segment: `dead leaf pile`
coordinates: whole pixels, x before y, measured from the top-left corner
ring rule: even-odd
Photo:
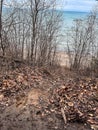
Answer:
[[[54,106],[54,109],[56,109],[56,111],[60,112],[62,108],[64,110],[64,114],[62,114],[66,116],[67,123],[68,122],[82,122],[87,123],[91,126],[93,125],[97,125],[98,127],[98,87],[97,83],[95,79],[91,80],[92,79],[76,79],[72,80],[69,80],[66,84],[65,86],[61,86],[58,88],[57,88],[54,90],[52,98],[50,100],[50,104],[51,102]]]
[[[0,74],[0,103],[1,109],[4,104],[6,106],[10,104],[9,102],[11,101],[12,102],[14,101],[16,97],[22,93],[26,94],[28,93],[26,92],[31,90],[29,89],[36,88],[42,87],[44,81],[44,85],[45,84],[48,82],[50,82],[49,77],[48,75],[52,76],[50,75],[50,71],[49,73],[47,69],[47,71],[41,68],[34,67],[36,68],[25,66],[27,67],[24,67],[19,69],[19,68],[12,71],[12,70],[5,74]]]
[[[2,76],[0,80],[1,81],[0,92],[4,94],[4,96],[9,97],[13,95],[17,92],[18,92],[23,89],[24,89],[28,86],[28,82],[27,75],[23,73],[22,73],[18,70],[19,71],[15,71],[8,73],[10,74],[4,75]]]

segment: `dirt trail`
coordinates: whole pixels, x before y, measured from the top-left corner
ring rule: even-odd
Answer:
[[[29,92],[28,92],[27,96],[23,96],[22,98],[22,94],[16,101],[15,104],[12,105],[6,108],[4,112],[3,110],[3,114],[0,110],[0,130],[90,130],[86,125],[74,123],[75,124],[67,124],[67,126],[64,125],[64,123],[63,119],[61,115],[57,115],[52,111],[50,112],[49,110],[51,109],[48,107],[49,93],[47,91],[34,88]]]
[[[43,90],[45,91],[38,89],[32,89],[28,94],[28,104],[32,103],[32,105],[36,106],[40,104],[38,103],[42,101],[40,100],[43,100],[48,101],[49,93],[48,95],[47,91]]]

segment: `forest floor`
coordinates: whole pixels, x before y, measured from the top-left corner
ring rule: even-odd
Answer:
[[[4,72],[0,74],[0,130],[90,130],[95,129],[93,130],[98,130],[98,79],[94,78],[92,79],[88,77],[79,76],[76,74],[62,68],[63,69],[50,70],[46,68],[40,68],[34,67],[36,68],[30,67],[24,66],[24,67],[13,70],[8,71],[4,73]]]

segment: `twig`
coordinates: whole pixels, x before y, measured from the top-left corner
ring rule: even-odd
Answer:
[[[65,115],[64,110],[65,109],[61,108],[62,117],[63,117],[65,124],[67,124],[67,120]]]

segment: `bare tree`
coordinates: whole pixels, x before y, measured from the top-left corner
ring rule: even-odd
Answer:
[[[10,0],[12,1],[7,1],[7,7],[5,7],[6,13],[2,13],[4,14],[2,18],[3,19],[2,26],[2,35],[3,55],[12,57],[13,59],[16,58],[21,59],[19,60],[24,60],[24,58],[29,62],[33,64],[34,65],[39,65],[37,66],[44,65],[52,65],[56,58],[56,52],[58,44],[58,40],[60,27],[61,26],[60,21],[61,23],[61,17],[59,13],[55,11],[55,1],[53,0],[49,1],[43,0],[28,0],[30,1],[25,0],[21,2],[22,1],[16,1]]]
[[[0,3],[0,43],[2,51],[4,50],[2,42],[2,12],[3,4],[3,0],[1,0]],[[3,53],[3,55],[4,55],[4,54]]]
[[[71,66],[72,68],[77,70],[82,67],[86,65],[85,64],[87,61],[87,59],[90,59],[92,46],[95,44],[95,40],[93,39],[95,39],[96,22],[97,18],[96,20],[96,14],[95,12],[91,12],[87,18],[87,19],[83,21],[84,20],[79,19],[75,20],[75,26],[73,26],[71,34],[71,36],[72,42],[70,47],[68,44],[68,48],[69,52],[72,52],[73,54],[73,58]]]

